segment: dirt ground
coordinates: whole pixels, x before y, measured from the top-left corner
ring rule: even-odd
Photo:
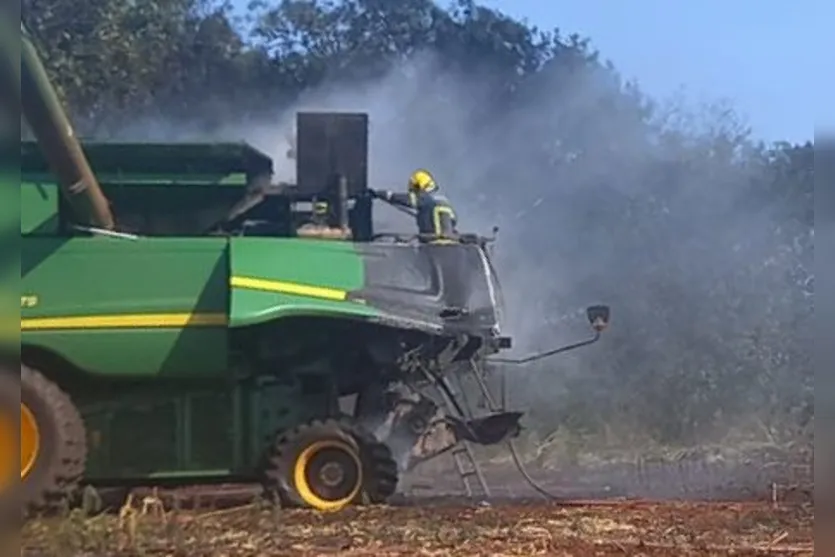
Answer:
[[[150,504],[143,512],[141,500],[137,500],[133,511],[87,518],[77,516],[30,522],[23,528],[21,555],[35,557],[90,557],[125,556],[242,557],[339,555],[344,556],[512,556],[531,557],[541,555],[589,557],[594,556],[746,556],[813,556],[813,508],[807,504],[735,503],[657,503],[642,501],[579,502],[568,504],[544,503],[474,505],[455,500],[417,505],[360,507],[332,514],[271,509],[257,503],[215,511],[166,511]]]
[[[183,487],[168,491],[136,490],[126,506],[123,492],[97,492],[97,501],[111,511],[96,514],[74,511],[60,518],[29,521],[19,535],[22,557],[164,557],[393,556],[532,557],[542,555],[588,557],[629,556],[659,557],[720,556],[813,556],[814,513],[809,472],[797,476],[791,468],[778,469],[749,460],[745,467],[698,462],[574,471],[566,467],[554,472],[539,468],[536,480],[562,502],[547,502],[520,479],[519,473],[498,468],[488,469],[491,491],[490,505],[462,496],[462,486],[453,469],[443,467],[405,478],[391,506],[358,507],[331,514],[274,508],[260,500],[257,486],[235,485]],[[18,553],[1,547],[0,556]],[[806,489],[786,488],[806,484]]]

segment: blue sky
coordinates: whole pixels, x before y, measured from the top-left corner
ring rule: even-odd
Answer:
[[[482,0],[482,4],[499,10],[545,29],[559,27],[565,36],[575,32],[590,39],[603,58],[611,60],[625,77],[637,80],[646,92],[660,98],[669,97],[683,88],[692,100],[727,99],[744,115],[755,135],[765,140],[805,141],[813,136],[816,123],[827,126],[835,125],[835,111],[832,106],[824,107],[824,92],[835,90],[834,40],[826,37],[835,18],[835,3],[830,0],[587,0]]]
[[[824,91],[835,92],[835,72],[831,54],[835,52],[831,30],[824,27],[828,22],[835,21],[835,1],[826,0],[479,0],[483,4],[545,29],[560,28],[565,36],[574,33],[590,38],[604,59],[610,59],[626,78],[636,80],[645,92],[659,99],[669,98],[683,91],[688,99],[696,103],[718,99],[730,101],[751,127],[755,136],[768,142],[780,140],[802,142],[812,138],[816,124],[835,128],[835,109],[824,104]],[[245,5],[246,0],[235,0],[236,4]]]

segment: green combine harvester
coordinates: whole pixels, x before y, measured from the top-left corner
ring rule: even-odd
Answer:
[[[67,503],[82,485],[168,485],[221,482],[257,482],[282,503],[333,511],[358,502],[384,502],[395,492],[400,474],[418,462],[464,445],[500,443],[518,432],[521,413],[500,409],[476,418],[459,401],[449,380],[471,370],[483,383],[482,363],[512,343],[500,332],[500,293],[485,237],[464,234],[453,243],[436,244],[408,235],[375,233],[372,198],[367,193],[368,115],[351,113],[301,113],[297,115],[296,184],[273,184],[273,160],[247,144],[78,143],[29,36],[23,26],[20,73],[7,55],[3,83],[20,83],[3,93],[16,99],[37,141],[21,143],[21,260],[20,351],[4,349],[0,372],[0,503],[7,512],[42,513]],[[608,321],[608,307],[595,305],[587,313],[596,330],[592,343]],[[21,478],[14,483],[13,459],[15,440],[19,441]],[[13,418],[20,403],[20,437]]]

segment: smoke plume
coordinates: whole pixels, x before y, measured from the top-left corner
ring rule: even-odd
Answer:
[[[755,197],[748,186],[762,177],[763,165],[752,163],[737,141],[744,127],[721,105],[694,113],[680,108],[658,111],[648,124],[644,105],[630,102],[623,85],[605,71],[546,69],[518,93],[516,102],[505,106],[495,99],[495,76],[466,76],[443,70],[434,56],[423,53],[377,80],[359,84],[330,83],[302,95],[295,105],[246,121],[231,112],[225,125],[210,131],[179,123],[140,122],[121,130],[120,138],[172,140],[247,140],[276,159],[277,180],[293,179],[293,162],[286,159],[296,110],[366,111],[370,116],[370,180],[373,188],[403,189],[409,173],[418,168],[430,169],[457,209],[460,229],[488,234],[495,224],[500,230],[495,252],[507,306],[505,332],[514,337],[518,355],[568,342],[584,334],[583,306],[605,302],[613,307],[613,328],[601,343],[561,359],[514,372],[513,404],[529,408],[545,434],[567,423],[579,430],[623,436],[627,427],[644,427],[654,439],[679,443],[707,442],[727,435],[729,428],[766,408],[770,417],[805,396],[793,373],[803,364],[794,342],[803,304],[811,304],[811,292],[788,286],[785,276],[801,264],[803,250],[779,245],[772,204]],[[382,204],[375,210],[377,230],[412,231],[414,223]],[[798,230],[797,243],[811,242],[811,231]]]

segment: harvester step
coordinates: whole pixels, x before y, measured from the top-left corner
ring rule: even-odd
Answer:
[[[478,493],[485,498],[490,498],[490,492],[485,479],[476,461],[471,448],[467,442],[462,442],[454,448],[452,452],[456,467],[468,497],[473,497]]]

